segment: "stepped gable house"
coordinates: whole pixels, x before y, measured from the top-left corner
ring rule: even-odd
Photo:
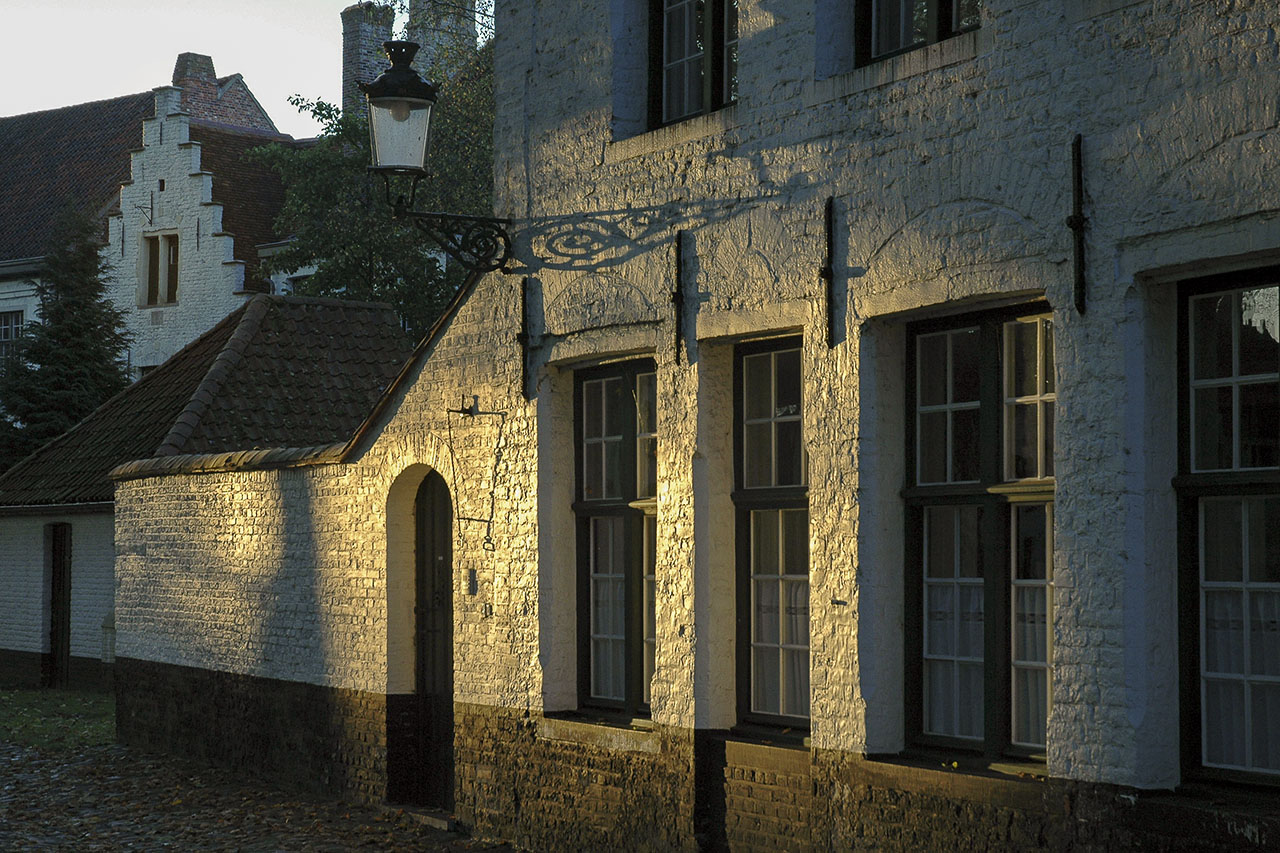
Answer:
[[[1128,0],[792,3],[497,0],[495,206],[516,231],[517,259],[464,292],[348,443],[321,456],[296,454],[293,440],[262,456],[145,461],[117,470],[117,681],[121,738],[230,762],[360,798],[445,808],[469,829],[536,849],[1274,848],[1280,841],[1280,418],[1280,231],[1272,178],[1280,168],[1274,87],[1280,7],[1260,0],[1192,4]]]

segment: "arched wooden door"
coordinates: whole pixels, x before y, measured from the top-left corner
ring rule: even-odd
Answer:
[[[415,505],[415,672],[416,748],[420,763],[415,773],[420,788],[417,803],[446,810],[453,808],[453,697],[452,506],[446,483],[434,470],[424,480],[418,490]]]

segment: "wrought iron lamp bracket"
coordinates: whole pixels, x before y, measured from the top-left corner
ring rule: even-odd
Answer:
[[[417,188],[424,174],[413,174],[408,197],[403,194],[392,195],[390,176],[392,172],[379,170],[382,174],[388,204],[393,208],[393,218],[410,220],[418,230],[434,242],[452,259],[471,272],[486,273],[503,268],[511,255],[511,238],[507,228],[512,220],[415,210]]]

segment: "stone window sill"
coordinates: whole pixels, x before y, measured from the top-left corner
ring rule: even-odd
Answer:
[[[538,736],[541,740],[555,741],[590,746],[615,752],[631,752],[656,753],[660,751],[659,739],[649,720],[639,719],[628,720],[599,717],[590,718],[577,714],[567,715],[544,716],[539,723]]]
[[[968,61],[989,50],[991,42],[991,30],[979,28],[922,48],[887,58],[841,74],[807,83],[804,88],[802,98],[805,106],[810,107],[890,84],[957,63]]]
[[[607,165],[662,151],[689,142],[720,134],[737,126],[737,104],[732,104],[721,109],[633,136],[608,143],[605,148],[604,161]]]

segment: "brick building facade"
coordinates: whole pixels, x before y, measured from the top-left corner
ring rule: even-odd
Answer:
[[[363,425],[344,444],[300,458],[295,450],[138,463],[116,472],[120,736],[247,766],[364,799],[416,802],[452,810],[466,827],[537,849],[1073,848],[1262,849],[1280,842],[1277,596],[1280,344],[1280,227],[1268,178],[1280,163],[1272,80],[1280,13],[1267,2],[925,3],[921,22],[889,3],[706,3],[601,0],[555,9],[531,0],[498,0],[496,208],[516,221],[517,262],[464,292]]]

